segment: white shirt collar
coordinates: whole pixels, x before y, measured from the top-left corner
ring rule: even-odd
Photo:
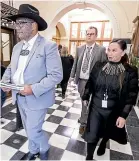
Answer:
[[[88,46],[86,43],[86,49],[88,47],[92,47],[92,50],[94,48],[95,44],[94,42],[91,46]]]
[[[30,45],[28,46],[33,46],[38,36],[38,32],[33,38],[32,36],[32,40],[31,38],[28,42],[24,41],[25,45],[27,43]]]

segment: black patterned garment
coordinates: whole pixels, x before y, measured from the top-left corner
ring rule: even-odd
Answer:
[[[93,99],[93,104],[98,107],[101,108],[102,104],[102,100],[104,99],[104,94],[106,93],[106,89],[107,91],[108,99],[107,97],[108,107],[106,108],[111,109],[109,108],[114,108],[119,100],[120,94],[120,80],[119,75],[121,74],[117,75],[106,75],[104,71],[100,71],[100,72],[96,80],[96,84],[95,91]]]
[[[127,118],[133,106],[134,105],[135,105],[138,92],[138,76],[137,72],[134,68],[129,65],[123,67],[120,63],[120,62],[116,64],[112,64],[109,66],[107,62],[103,63],[99,62],[97,62],[92,70],[88,81],[85,88],[84,94],[82,97],[83,100],[85,100],[89,101],[91,95],[91,101],[89,107],[89,112],[86,130],[84,135],[83,138],[88,142],[92,142],[93,139],[97,136],[103,137],[105,133],[105,135],[109,138],[114,140],[122,144],[126,144],[127,142],[126,132],[125,127],[119,129],[116,125],[116,120],[120,117],[124,118],[125,119]],[[107,108],[103,108],[102,105],[102,100],[103,100],[106,89],[107,89],[107,94],[108,96],[107,103],[108,101]],[[111,70],[113,72],[109,72],[112,67],[114,70]],[[104,67],[107,67],[107,73],[106,71]],[[115,70],[114,68],[118,68]]]

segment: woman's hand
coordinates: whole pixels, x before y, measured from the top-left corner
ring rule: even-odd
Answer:
[[[74,83],[74,78],[72,78],[70,77],[68,82],[69,82],[70,85],[73,81]]]
[[[126,120],[124,118],[120,117],[119,116],[116,122],[116,126],[119,128],[123,128],[126,122]]]

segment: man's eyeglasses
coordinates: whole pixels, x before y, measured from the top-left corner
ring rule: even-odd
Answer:
[[[87,36],[91,36],[95,35],[95,33],[86,33]]]
[[[30,21],[26,22],[24,21],[20,21],[22,22],[15,22],[15,25],[21,27],[23,27],[24,24],[30,23],[34,23],[34,21]]]

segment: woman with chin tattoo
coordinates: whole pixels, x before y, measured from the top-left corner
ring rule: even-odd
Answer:
[[[127,136],[126,132],[125,127],[126,120],[134,104],[135,106],[138,90],[138,77],[136,69],[135,71],[129,64],[128,66],[121,63],[121,59],[124,54],[127,47],[126,42],[122,40],[117,40],[111,42],[108,48],[107,54],[108,62],[103,63],[97,62],[92,70],[88,81],[86,85],[84,95],[81,97],[84,101],[84,105],[88,105],[90,99],[89,108],[89,112],[86,130],[82,137],[84,138],[87,143],[87,155],[86,160],[92,160],[95,149],[98,142],[101,137],[103,138],[97,151],[97,155],[102,155],[105,153],[106,145],[107,141],[110,139],[114,140],[121,144],[127,144]]]

